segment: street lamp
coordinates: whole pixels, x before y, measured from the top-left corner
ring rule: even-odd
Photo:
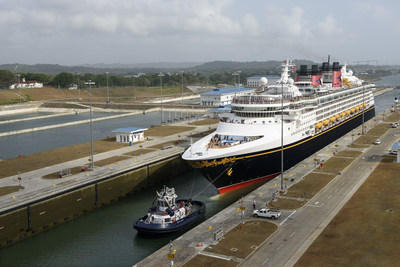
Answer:
[[[181,104],[183,104],[183,89],[184,91],[183,86],[183,79],[184,71],[181,71]]]
[[[87,82],[84,83],[88,85],[89,85],[89,95],[90,113],[90,143],[91,141],[90,146],[90,169],[93,170],[94,168],[93,148],[93,134],[92,117],[92,110],[91,93],[91,85],[92,85],[96,84],[90,80]]]
[[[283,173],[284,169],[283,162],[284,153],[283,146],[283,96],[284,98],[283,89],[283,81],[281,81],[281,190],[283,190]]]
[[[163,119],[163,90],[162,81],[162,77],[165,76],[161,71],[158,75],[160,77],[160,81],[161,97],[161,123],[162,125],[164,120]]]
[[[362,102],[363,103],[362,106],[363,104],[362,109],[362,135],[364,135],[364,117],[365,109],[364,96],[365,86],[363,86]]]
[[[109,72],[106,72],[106,77],[107,91],[107,103],[110,103],[109,95],[109,91],[108,76]]]

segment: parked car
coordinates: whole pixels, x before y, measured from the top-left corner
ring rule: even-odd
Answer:
[[[390,150],[389,153],[393,155],[397,155],[398,151],[396,150]]]
[[[392,124],[392,128],[397,128],[399,125],[399,123],[395,122],[393,123]]]
[[[255,210],[253,212],[253,216],[258,217],[262,217],[274,219],[278,219],[281,215],[281,212],[279,210],[275,209],[267,209],[263,208],[265,209]]]
[[[382,144],[381,143],[380,139],[378,139],[373,143],[376,145]]]

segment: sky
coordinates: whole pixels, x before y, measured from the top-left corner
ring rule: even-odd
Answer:
[[[330,54],[332,59],[351,64],[356,61],[377,60],[379,64],[400,64],[400,20],[398,16],[400,9],[400,1],[380,0],[325,1],[301,0],[294,1],[282,0],[277,1],[257,0],[68,0],[0,0],[0,33],[2,37],[0,43],[0,64],[15,63],[36,64],[41,63],[71,65],[104,63],[108,64],[115,63],[129,64],[155,62],[202,62],[218,60],[247,61],[258,61],[292,59],[306,59],[321,62]]]

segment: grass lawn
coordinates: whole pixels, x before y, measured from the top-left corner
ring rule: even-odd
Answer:
[[[311,173],[306,176],[299,182],[295,184],[289,188],[287,193],[285,196],[291,197],[302,198],[311,198],[316,194],[337,175],[322,174],[318,173]]]
[[[0,196],[6,195],[12,193],[19,191],[20,189],[24,189],[24,187],[22,186],[3,186],[5,187],[0,187]]]
[[[95,161],[94,164],[95,166],[100,167],[104,166],[117,162],[124,160],[126,160],[130,158],[131,157],[123,156],[115,156],[101,160]]]
[[[360,151],[352,150],[344,150],[342,151],[341,151],[337,153],[336,152],[336,156],[341,157],[351,157],[355,158],[362,154]]]
[[[173,145],[171,146],[173,146],[177,145],[183,141],[180,140],[174,140],[166,142],[151,146],[148,148],[157,149],[161,149],[165,147]]]
[[[325,172],[335,174],[335,175],[340,171],[341,171],[346,167],[354,160],[353,158],[349,158],[341,157],[334,156],[324,162],[322,168],[318,168],[317,170],[321,172]]]
[[[209,257],[204,255],[198,254],[193,258],[185,264],[182,266],[189,267],[205,267],[203,266],[212,267],[233,267],[238,265],[240,263],[230,260],[226,260],[213,257]]]
[[[196,126],[202,125],[215,124],[219,122],[219,120],[217,119],[202,119],[204,120],[199,120],[194,122],[188,123],[191,125],[198,125]]]
[[[234,256],[240,258],[245,258],[253,251],[267,238],[278,228],[275,224],[266,221],[260,220],[251,220],[253,221],[248,221],[243,224],[240,224],[234,228],[230,231],[224,234],[224,237],[217,245],[208,247],[204,250],[211,252],[224,255],[230,256]]]
[[[388,116],[386,117],[385,117],[384,121],[387,122],[396,122],[400,120],[400,111],[396,110],[398,111],[391,113],[392,114]]]
[[[149,129],[144,132],[145,136],[151,136],[162,137],[171,135],[183,132],[189,131],[195,129],[195,127],[181,126],[171,126],[167,125],[169,126],[156,126]]]
[[[384,134],[385,134],[390,127],[390,125],[386,124],[379,124],[370,130],[364,135],[357,138],[349,147],[353,147],[357,145],[368,145],[367,147],[372,144],[379,138]]]
[[[125,153],[124,154],[124,155],[133,156],[137,156],[149,153],[155,150],[151,149],[137,149],[139,150],[135,150],[131,152]]]
[[[400,261],[400,185],[400,164],[394,163],[395,157],[387,156],[381,162],[366,181],[341,210],[309,248],[296,264],[296,266],[398,266]]]
[[[28,155],[23,155],[20,157],[0,161],[0,178],[9,177],[7,176],[17,175],[18,172],[26,172],[69,161],[85,157],[89,158],[90,146],[90,142],[85,143],[51,150],[50,150]],[[118,143],[114,141],[106,140],[96,140],[94,143],[94,154],[96,154],[128,146],[126,144]]]

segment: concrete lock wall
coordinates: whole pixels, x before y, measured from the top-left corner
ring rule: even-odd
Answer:
[[[103,181],[98,183],[98,203],[101,205],[107,204],[121,197],[125,196],[129,193],[142,187],[146,184],[147,172],[147,167],[144,167],[128,173],[114,178]]]
[[[11,212],[9,213],[0,215],[0,248],[5,246],[16,241],[25,236],[28,229],[27,209],[26,207]]]
[[[46,200],[30,206],[31,226],[33,232],[44,230],[51,226],[71,219],[80,216],[85,212],[93,209],[95,201],[95,186],[92,185],[87,187]]]
[[[153,164],[147,168],[149,168],[148,174],[149,176],[148,181],[148,185],[153,185],[158,182],[163,181],[167,181],[171,178],[181,174],[188,170],[190,168],[179,156],[174,158],[165,160],[158,163]]]

